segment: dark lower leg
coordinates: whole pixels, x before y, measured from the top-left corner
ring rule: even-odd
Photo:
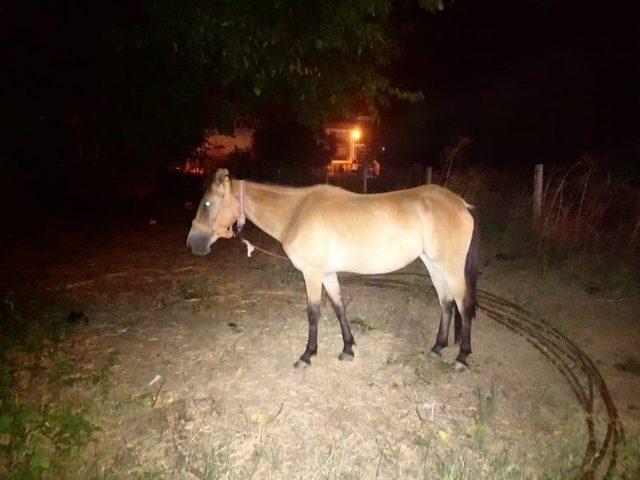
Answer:
[[[472,353],[471,348],[471,330],[472,316],[467,312],[462,313],[461,332],[461,339],[460,350],[456,361],[462,364],[467,365],[467,357]]]
[[[454,300],[441,302],[441,320],[437,336],[436,342],[431,351],[439,355],[440,355],[441,350],[448,345],[448,337],[450,321],[454,310]]]
[[[309,365],[311,364],[311,357],[317,354],[317,343],[318,321],[320,317],[320,304],[314,304],[312,305],[308,305],[308,314],[309,332],[307,345],[305,350],[299,360]]]
[[[349,324],[346,317],[346,309],[341,299],[334,302],[332,298],[331,301],[333,309],[339,321],[343,340],[343,351],[339,359],[345,359],[345,356],[354,356],[353,347],[355,343]]]

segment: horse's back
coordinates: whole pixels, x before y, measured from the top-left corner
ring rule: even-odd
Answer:
[[[334,271],[351,271],[361,273],[386,273],[403,267],[421,255],[429,244],[436,245],[436,249],[430,249],[431,254],[437,256],[445,254],[442,250],[450,233],[456,235],[456,224],[464,214],[468,215],[467,206],[463,199],[443,187],[425,186],[411,189],[371,195],[361,195],[331,186],[320,186],[310,188],[294,214],[283,240],[283,246],[296,266],[314,265],[319,269]]]

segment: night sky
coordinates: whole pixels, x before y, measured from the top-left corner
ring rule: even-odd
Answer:
[[[537,1],[471,1],[459,0],[439,14],[429,14],[413,8],[407,16],[417,26],[409,39],[406,53],[390,73],[405,87],[423,90],[426,98],[423,104],[412,106],[397,106],[388,110],[385,125],[392,134],[387,137],[397,155],[423,162],[433,159],[444,144],[451,144],[461,134],[475,140],[470,151],[471,161],[509,166],[541,162],[573,163],[583,154],[589,152],[615,164],[634,164],[639,152],[639,57],[640,36],[631,2]]]

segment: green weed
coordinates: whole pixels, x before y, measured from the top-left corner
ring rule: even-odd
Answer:
[[[66,337],[67,325],[63,310],[55,307],[20,309],[19,303],[13,295],[9,294],[4,297],[0,311],[0,477],[11,479],[59,478],[67,465],[88,442],[99,428],[87,419],[86,410],[81,407],[74,407],[61,401],[59,396],[61,387],[77,382],[77,368],[74,362],[61,353],[61,341]],[[90,380],[96,383],[104,382],[110,373],[105,369],[85,375],[81,380]],[[34,384],[47,386],[43,395],[34,394],[38,389],[31,388]]]
[[[2,391],[0,403],[0,438],[4,438],[0,448],[0,458],[8,472],[6,479],[41,478],[48,471],[54,472],[62,468],[67,458],[86,445],[98,427],[84,418],[81,412],[76,412],[68,408],[48,404],[41,406],[28,404]]]
[[[583,414],[579,413],[575,413],[567,418],[565,422],[558,426],[564,432],[563,439],[554,443],[553,449],[549,449],[549,445],[546,443],[542,445],[540,456],[541,460],[541,464],[546,466],[542,473],[541,478],[545,480],[560,480],[558,479],[577,480],[582,478],[581,471],[581,465],[583,460],[586,434]]]
[[[476,464],[469,462],[464,458],[456,455],[451,451],[448,455],[442,456],[438,456],[435,462],[435,475],[431,475],[430,472],[425,472],[424,479],[451,480],[475,480],[479,479],[496,480],[518,480],[526,478],[525,473],[522,467],[513,462],[506,452],[493,456],[484,464]]]
[[[492,383],[488,397],[483,395],[481,390],[478,386],[474,392],[476,397],[477,405],[477,410],[475,416],[473,428],[473,434],[480,452],[483,453],[486,451],[486,442],[489,431],[488,432],[489,425],[497,413],[499,392],[495,384]]]
[[[452,456],[446,458],[438,457],[435,466],[436,478],[439,480],[464,480],[476,478],[471,468],[469,467],[464,458]],[[427,478],[434,478],[432,477],[424,477]]]
[[[636,436],[626,438],[622,446],[618,463],[617,469],[622,479],[627,480],[637,479],[640,478],[640,437]]]

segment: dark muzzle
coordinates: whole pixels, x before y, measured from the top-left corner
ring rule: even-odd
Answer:
[[[202,231],[202,230],[194,226],[192,226],[186,240],[186,247],[192,254],[197,255],[205,255],[210,253],[210,246],[212,243],[212,236],[210,233]]]

